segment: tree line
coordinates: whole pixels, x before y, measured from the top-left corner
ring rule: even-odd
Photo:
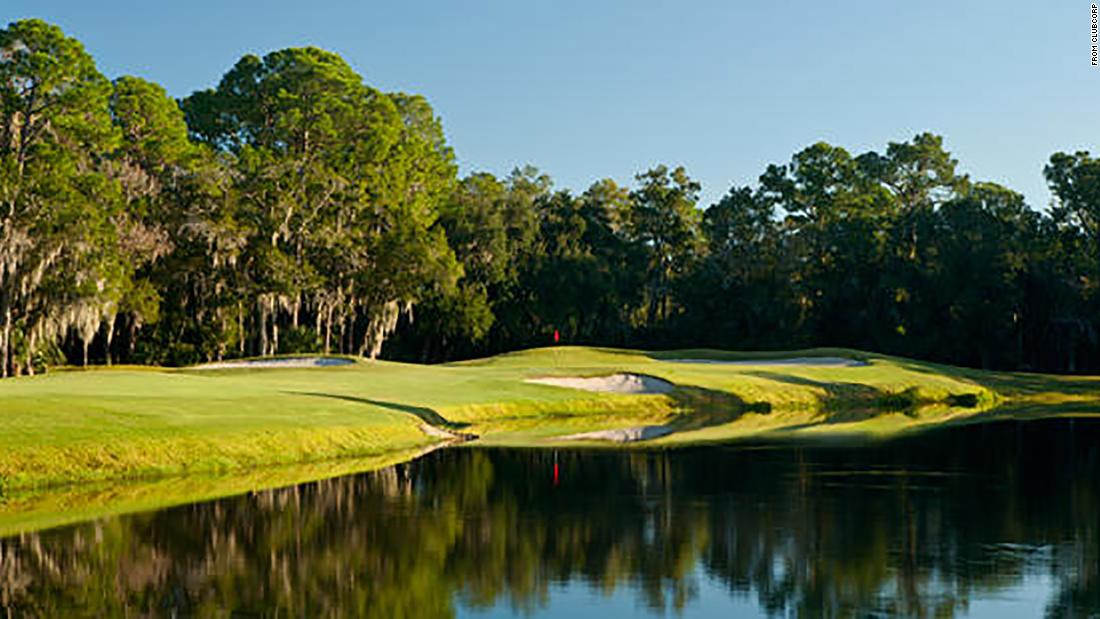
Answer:
[[[644,347],[782,348],[845,346],[978,367],[1073,372],[1099,369],[1100,160],[1085,152],[1053,154],[1044,172],[1055,199],[1048,210],[1032,209],[1019,193],[963,174],[939,136],[928,133],[863,154],[819,142],[764,170],[755,185],[733,187],[716,203],[701,209],[699,184],[681,167],[658,166],[637,175],[630,187],[603,179],[579,194],[555,189],[549,176],[524,166],[502,178],[480,171],[461,176],[440,120],[423,96],[373,89],[339,55],[308,46],[242,57],[214,87],[175,101],[153,82],[130,76],[107,80],[79,42],[41,20],[22,20],[0,31],[0,367],[4,376],[38,372],[55,363],[140,363],[178,365],[240,356],[324,352],[434,362],[548,344],[556,332],[565,343]]]

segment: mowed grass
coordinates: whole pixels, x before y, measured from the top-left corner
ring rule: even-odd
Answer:
[[[523,351],[480,360],[433,366],[361,361],[347,366],[211,370],[126,368],[67,371],[0,381],[0,487],[8,490],[69,482],[234,471],[276,465],[369,457],[430,446],[444,440],[421,429],[424,424],[480,436],[473,444],[561,446],[561,436],[595,430],[668,423],[677,432],[655,443],[669,445],[755,436],[862,434],[882,435],[940,424],[998,416],[1002,406],[1017,406],[1014,414],[1041,415],[1050,407],[1070,406],[1076,411],[1089,411],[1100,385],[1096,379],[983,373],[840,349],[821,349],[776,353],[735,353],[701,350],[656,353],[581,347],[560,347]],[[678,388],[667,395],[600,394],[524,382],[535,375],[590,376],[634,371],[674,382]],[[760,359],[810,356],[848,357],[867,362],[861,367],[831,367],[678,363],[672,359]]]

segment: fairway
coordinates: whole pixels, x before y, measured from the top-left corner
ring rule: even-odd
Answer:
[[[473,435],[472,445],[558,446],[570,435],[660,425],[667,435],[637,444],[668,446],[751,437],[774,439],[810,436],[878,436],[960,421],[977,421],[1011,415],[1088,414],[1096,403],[1096,379],[984,373],[847,350],[819,349],[782,353],[732,353],[698,350],[655,353],[580,347],[560,347],[523,351],[480,360],[432,366],[375,361],[320,367],[197,369],[119,368],[63,371],[0,382],[0,473],[5,488],[122,478],[149,478],[182,473],[213,473],[275,465],[368,457],[425,447]],[[633,372],[675,384],[672,392],[641,395],[602,393],[529,382],[532,377],[590,377]],[[781,360],[794,357],[851,359],[860,363],[786,363]]]

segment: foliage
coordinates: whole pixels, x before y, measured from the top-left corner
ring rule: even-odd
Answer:
[[[625,186],[601,179],[579,194],[555,188],[548,174],[526,165],[501,178],[476,170],[460,178],[440,119],[422,96],[376,90],[338,55],[310,46],[241,57],[215,86],[174,102],[158,85],[130,76],[108,82],[78,41],[40,20],[22,20],[0,32],[0,374],[40,372],[59,349],[68,363],[139,362],[177,365],[236,357],[311,350],[432,362],[474,357],[552,342],[643,347],[709,346],[735,349],[843,346],[979,367],[1077,372],[1100,369],[1100,161],[1087,152],[1053,154],[1045,172],[1055,199],[1049,212],[1033,210],[1012,189],[964,175],[940,136],[927,133],[862,154],[820,141],[765,169],[755,184],[733,186],[716,204],[699,209],[700,185],[681,167],[653,166]]]

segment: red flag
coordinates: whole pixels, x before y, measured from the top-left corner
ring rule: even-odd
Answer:
[[[553,333],[553,339],[556,344],[560,341],[560,334],[559,332],[556,328]]]

